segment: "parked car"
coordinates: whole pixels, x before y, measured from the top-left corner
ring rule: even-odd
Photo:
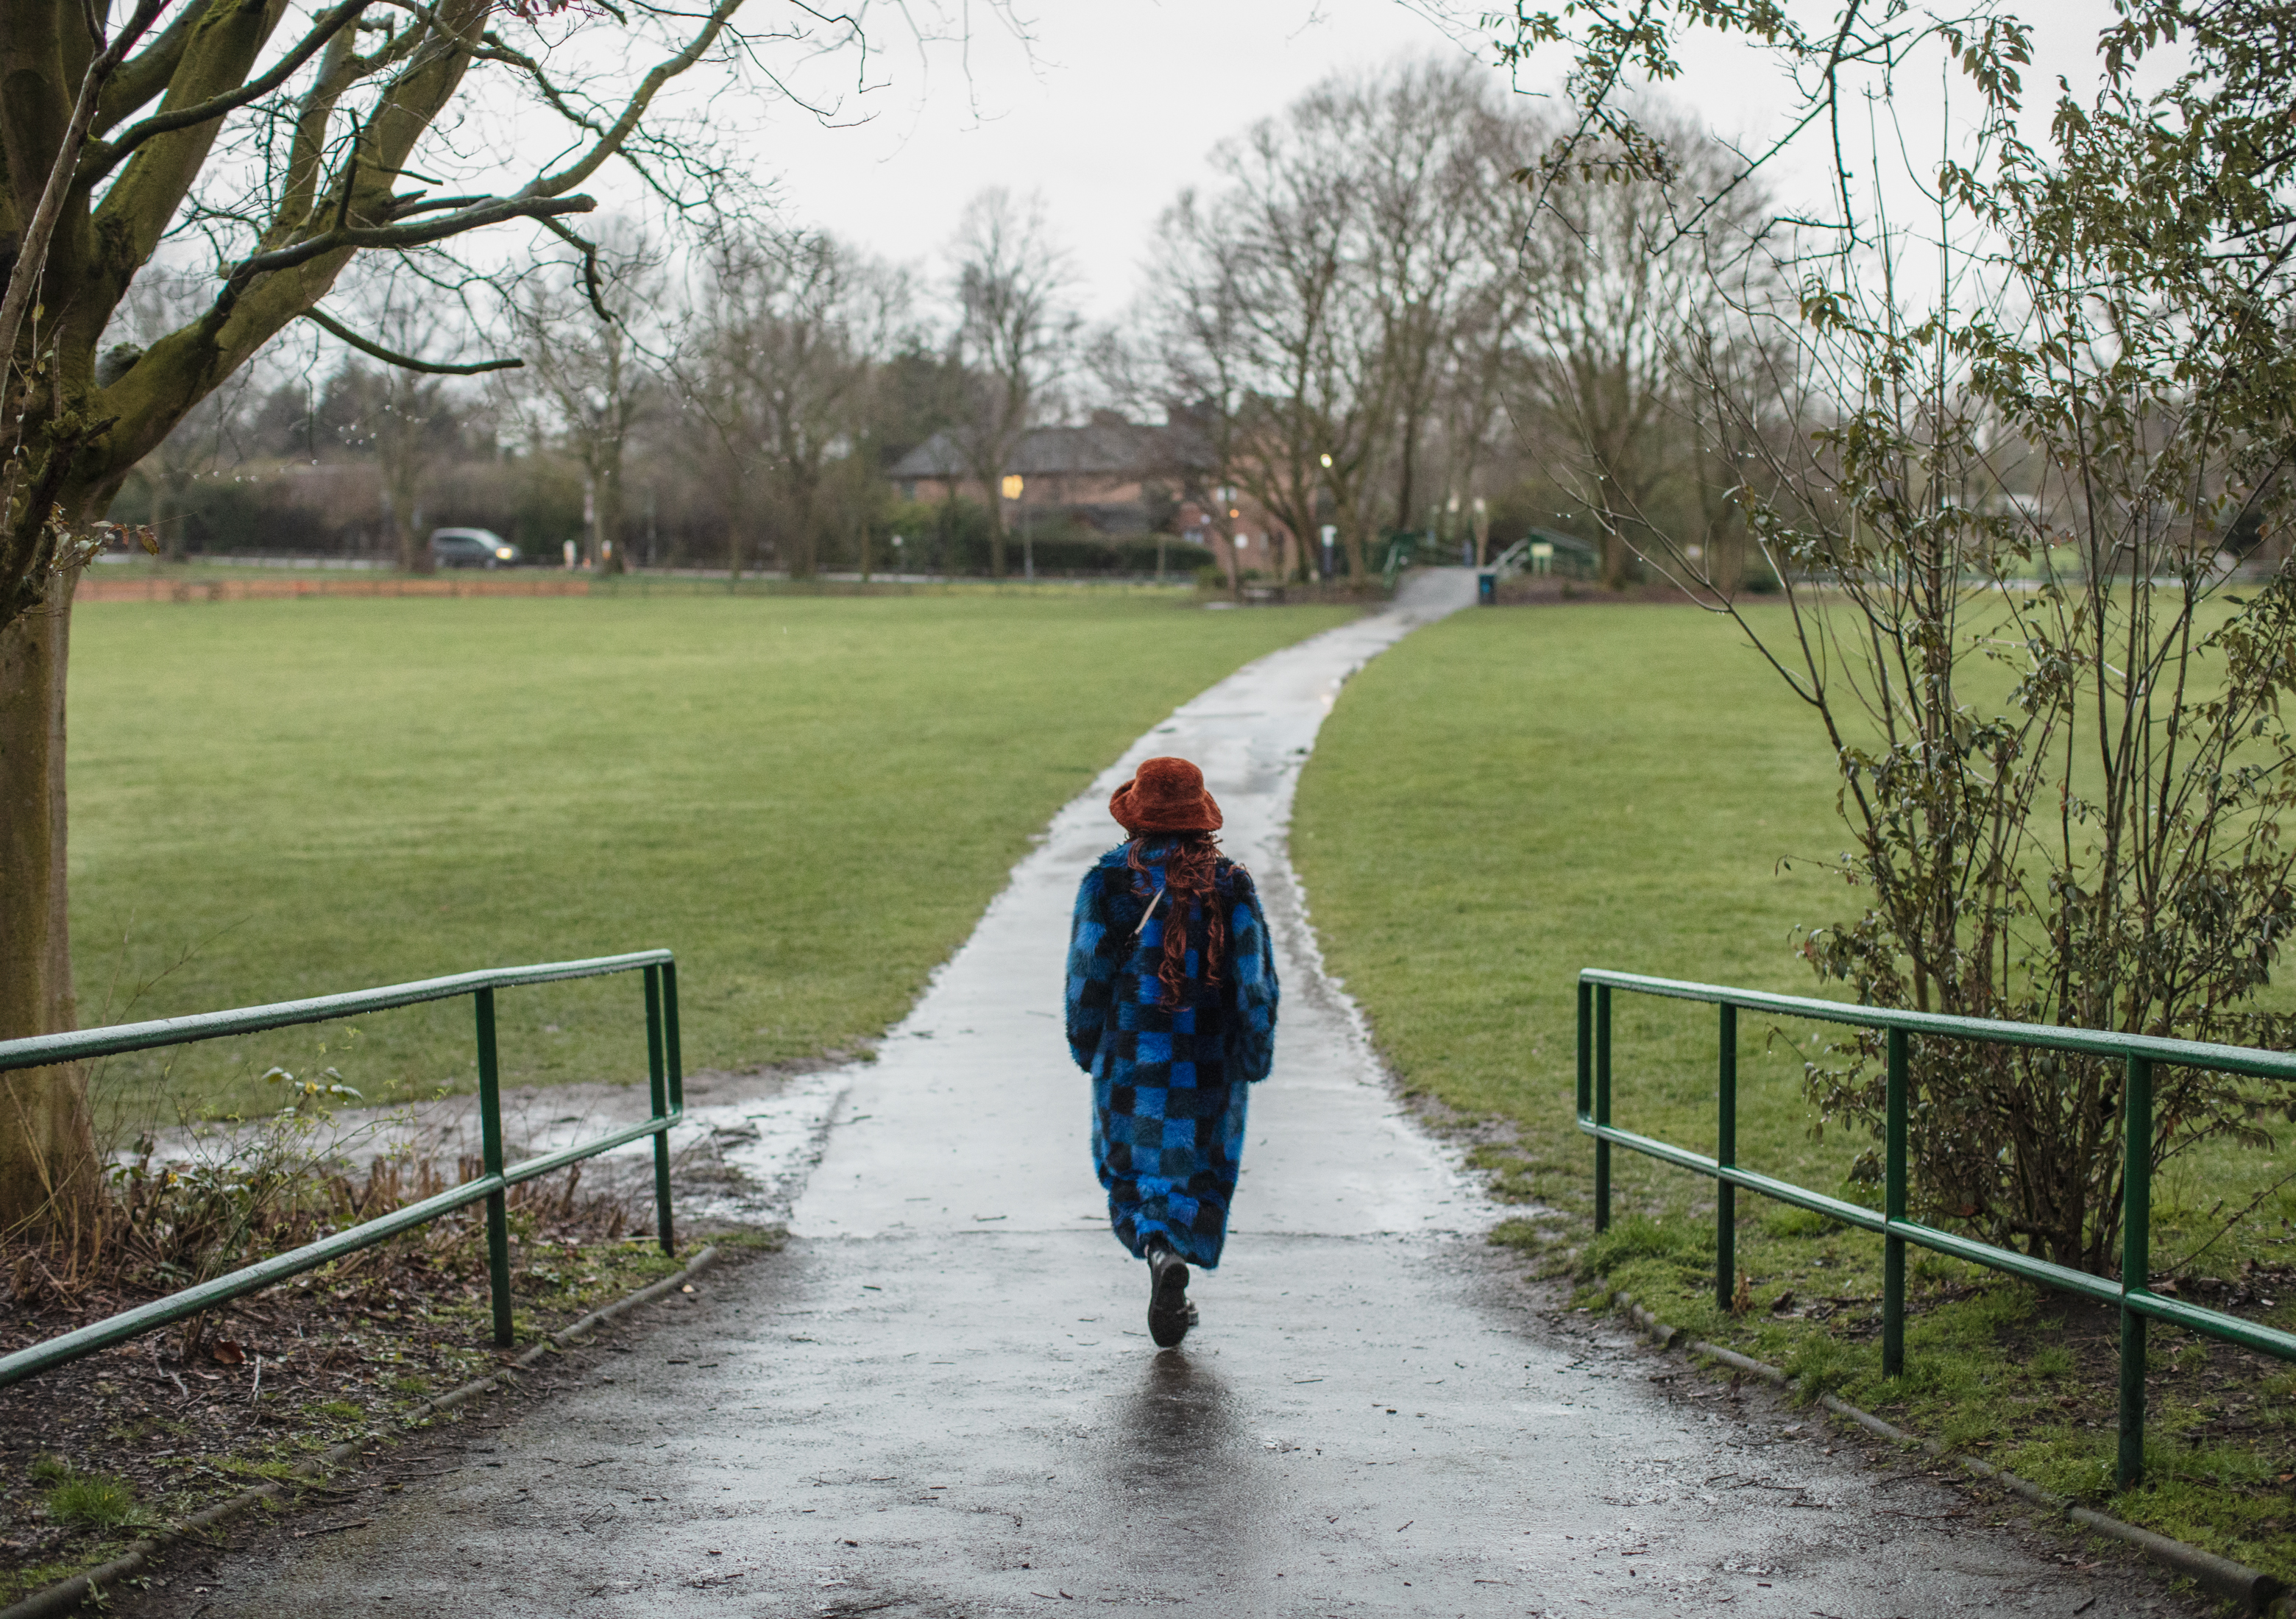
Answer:
[[[521,557],[517,547],[488,530],[466,528],[444,528],[433,530],[429,540],[430,555],[434,568],[491,568],[515,566]]]

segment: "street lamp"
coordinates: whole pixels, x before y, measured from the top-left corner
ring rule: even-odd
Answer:
[[[1021,512],[1024,555],[1024,577],[1032,581],[1034,577],[1032,539],[1024,507]],[[1021,474],[1013,473],[1004,477],[1001,486],[1003,495],[1010,502],[1020,503],[1024,489],[1024,481]]]
[[[1322,557],[1322,576],[1327,582],[1334,574],[1334,562],[1333,548],[1338,530],[1334,525],[1321,525]],[[1333,458],[1330,453],[1324,452],[1319,457],[1321,466],[1327,473],[1333,466]]]

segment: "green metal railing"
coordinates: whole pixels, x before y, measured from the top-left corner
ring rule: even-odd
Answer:
[[[1890,1377],[1903,1374],[1905,1255],[1907,1243],[2118,1307],[2120,1313],[2120,1424],[2117,1477],[2124,1488],[2142,1479],[2147,1321],[2160,1319],[2287,1360],[2296,1360],[2296,1335],[2155,1293],[2149,1286],[2153,1071],[2157,1065],[2190,1067],[2296,1081],[2296,1056],[2251,1048],[2118,1033],[1886,1009],[1587,968],[1578,976],[1578,1111],[1579,1130],[1595,1138],[1595,1226],[1601,1231],[1611,1223],[1611,1147],[1620,1146],[1716,1179],[1716,1300],[1727,1310],[1735,1287],[1735,1191],[1739,1187],[1883,1237],[1882,1370]],[[2125,1063],[2122,1256],[2120,1279],[2108,1279],[1906,1219],[1908,1043],[1915,1036],[1994,1042],[2120,1059]],[[1737,1015],[1743,1010],[1882,1031],[1886,1045],[1883,1207],[1880,1212],[1740,1167],[1736,1162]],[[1611,1005],[1613,990],[1715,1005],[1718,1009],[1717,1153],[1710,1157],[1611,1124]]]
[[[675,963],[671,951],[656,949],[599,958],[488,970],[301,1000],[0,1042],[0,1072],[37,1067],[337,1019],[467,995],[474,1000],[483,1173],[453,1188],[284,1253],[0,1358],[0,1387],[316,1268],[481,1200],[486,1201],[494,1342],[504,1347],[513,1343],[506,1196],[509,1188],[624,1145],[652,1136],[658,1242],[665,1254],[674,1250],[668,1132],[682,1117],[683,1103]],[[504,1166],[494,998],[496,990],[643,970],[651,1093],[651,1117],[595,1139]]]

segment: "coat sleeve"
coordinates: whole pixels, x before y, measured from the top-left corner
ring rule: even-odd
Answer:
[[[1265,1079],[1271,1069],[1280,990],[1267,925],[1249,874],[1237,872],[1237,892],[1230,916],[1228,932],[1230,963],[1226,976],[1234,1000],[1227,1018],[1227,1072],[1253,1082]]]
[[[1075,904],[1066,970],[1065,1008],[1066,1037],[1077,1065],[1089,1072],[1109,1017],[1119,967],[1115,925],[1101,869],[1096,867],[1085,875]]]

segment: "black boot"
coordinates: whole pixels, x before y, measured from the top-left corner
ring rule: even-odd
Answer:
[[[1152,1282],[1147,1319],[1152,1338],[1159,1348],[1177,1347],[1197,1319],[1197,1311],[1185,1294],[1189,1275],[1187,1265],[1167,1242],[1160,1237],[1150,1242],[1147,1256]]]

